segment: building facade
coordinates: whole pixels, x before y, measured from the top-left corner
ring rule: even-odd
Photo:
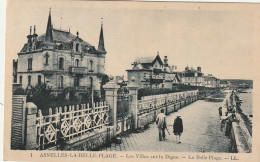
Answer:
[[[219,79],[215,77],[211,74],[208,74],[208,75],[204,77],[205,84],[204,82],[205,86],[206,87],[212,88],[216,88],[220,87],[220,79]]]
[[[191,67],[191,68],[187,66],[185,69],[186,70],[182,72],[181,79],[182,84],[186,85],[197,86],[204,86],[204,75],[201,70],[201,67],[197,67],[197,69],[195,69]]]
[[[168,66],[168,60],[167,56],[164,56],[163,62],[158,53],[156,57],[141,57],[137,58],[132,65],[132,69],[126,70],[127,74],[128,82],[132,77],[136,77],[136,82],[139,86],[139,88],[173,88],[177,87],[181,84],[191,86],[199,86],[212,88],[216,88],[220,87],[220,79],[216,78],[212,74],[206,75],[201,71],[201,67],[197,67],[195,70],[193,67],[185,67],[185,70],[180,72],[176,71],[176,66]]]
[[[27,36],[28,40],[22,49],[18,54],[16,79],[17,83],[21,83],[23,88],[27,88],[29,86],[34,86],[45,83],[47,86],[52,87],[53,92],[59,92],[68,87],[74,87],[79,92],[83,92],[89,88],[96,90],[100,90],[100,84],[105,72],[105,62],[106,52],[104,44],[103,31],[103,24],[101,24],[101,29],[99,39],[99,44],[97,49],[92,45],[81,39],[78,32],[74,35],[68,31],[64,31],[53,28],[51,18],[51,12],[50,10],[48,19],[46,33],[38,37],[35,26],[32,34],[32,28],[30,28],[30,34]]]
[[[169,66],[168,64],[168,60],[167,56],[164,56],[163,62],[159,55],[159,52],[156,57],[142,57],[136,58],[136,59],[132,65],[132,69],[125,70],[127,71],[127,77],[129,81],[133,77],[137,78],[135,82],[139,85],[139,88],[172,88],[173,81],[177,83],[181,81],[178,77],[176,79],[176,74],[174,71],[175,67],[173,66]]]

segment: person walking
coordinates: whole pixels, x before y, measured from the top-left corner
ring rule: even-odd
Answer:
[[[220,107],[219,110],[219,115],[221,118],[222,114],[222,107]]]
[[[176,141],[179,145],[180,142],[181,144],[180,137],[183,131],[183,123],[181,117],[182,116],[177,116],[175,120],[174,119],[173,130],[174,135],[176,135]]]
[[[159,133],[159,141],[165,140],[166,139],[165,136],[166,120],[166,117],[164,113],[164,109],[161,109],[161,113],[159,114],[158,115],[156,119],[156,123],[158,127]]]

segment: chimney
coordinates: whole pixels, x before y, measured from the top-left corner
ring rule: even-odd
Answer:
[[[36,33],[36,26],[34,24],[34,33],[32,37],[33,37],[33,42],[36,42],[37,40],[38,35]]]
[[[27,37],[28,41],[27,44],[27,51],[31,51],[32,41],[32,37],[31,33],[32,29],[32,26],[30,26],[30,33]]]
[[[201,72],[201,67],[197,67],[197,71]]]
[[[185,68],[185,71],[188,71],[189,69],[188,64]]]
[[[168,60],[167,56],[164,56],[164,67],[168,67]]]
[[[30,26],[30,33],[27,37],[28,39],[28,43],[31,43],[32,41],[32,35],[31,34],[32,26]]]

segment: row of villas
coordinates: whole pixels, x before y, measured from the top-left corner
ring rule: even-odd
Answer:
[[[88,89],[96,90],[100,90],[102,79],[105,75],[105,64],[106,52],[104,43],[103,28],[103,24],[102,22],[99,37],[99,43],[97,48],[81,38],[78,31],[74,36],[70,31],[66,31],[53,28],[51,17],[51,12],[50,10],[47,22],[46,33],[38,36],[35,25],[32,32],[32,27],[27,38],[27,43],[25,43],[18,55],[18,59],[13,61],[13,82],[21,86],[25,89],[29,87],[39,85],[43,83],[52,88],[53,92],[60,92],[67,87],[74,87],[78,93],[84,92]],[[138,85],[142,88],[146,87],[159,88],[163,87],[170,88],[175,84],[182,84],[195,86],[218,87],[220,80],[211,75],[204,76],[199,66],[197,69],[186,67],[184,72],[177,72],[175,66],[169,66],[167,56],[165,56],[163,62],[158,53],[156,57],[141,57],[136,59],[132,65],[132,69],[127,70],[129,80],[134,76]]]
[[[187,66],[184,71],[178,72],[176,66],[171,66],[168,64],[168,60],[167,56],[164,56],[163,62],[158,52],[156,57],[141,57],[137,58],[132,65],[131,69],[126,70],[127,72],[128,80],[131,80],[132,76],[136,78],[136,81],[140,88],[172,88],[174,85],[179,84],[195,86],[203,86],[207,87],[212,88],[220,87],[220,79],[216,78],[212,74],[206,75],[201,71],[201,66],[196,69]]]
[[[78,32],[74,35],[68,31],[59,30],[52,27],[51,12],[50,10],[47,23],[46,33],[39,36],[36,33],[36,29],[35,25],[32,34],[32,28],[30,28],[30,32],[27,37],[28,41],[24,45],[22,49],[18,54],[18,59],[14,61],[13,66],[14,70],[13,74],[14,78],[14,83],[20,84],[23,88],[27,88],[31,86],[35,86],[44,83],[51,87],[54,92],[59,92],[67,87],[75,87],[77,92],[83,92],[89,88],[96,90],[100,90],[100,84],[105,72],[105,62],[106,52],[104,44],[103,31],[103,26],[102,22],[100,31],[98,48],[81,39]]]

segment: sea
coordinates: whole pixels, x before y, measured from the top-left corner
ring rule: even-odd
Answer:
[[[242,112],[250,118],[248,119],[252,118],[249,116],[253,115],[253,89],[244,89],[241,91],[245,93],[238,93],[238,96],[241,101],[242,99],[241,108]]]

